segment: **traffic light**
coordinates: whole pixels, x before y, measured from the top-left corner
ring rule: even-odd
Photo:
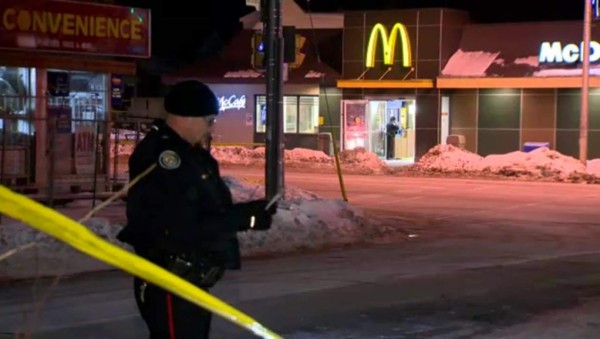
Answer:
[[[264,38],[264,33],[256,31],[252,38],[252,57],[251,64],[254,69],[259,70],[264,70],[266,65],[265,66],[266,58],[266,48]]]
[[[301,66],[306,56],[305,54],[301,52],[306,42],[306,38],[296,33],[296,30],[294,26],[283,26],[284,54],[284,62],[288,64],[292,68],[297,68]],[[265,70],[267,58],[266,42],[264,34],[260,31],[256,31],[253,35],[251,45],[252,43],[252,56],[251,65],[256,70]]]

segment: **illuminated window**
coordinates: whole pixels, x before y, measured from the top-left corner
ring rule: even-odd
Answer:
[[[314,134],[318,133],[319,108],[319,100],[318,96],[284,96],[283,104],[284,114],[284,133],[289,134]],[[266,96],[256,96],[256,109],[255,113],[256,119],[256,133],[266,133]]]
[[[298,98],[296,97],[285,96],[283,101],[284,117],[284,133],[298,133]]]
[[[299,98],[299,133],[312,134],[318,133],[319,111],[319,98],[316,96],[303,96]]]
[[[36,93],[36,73],[34,68],[10,67],[0,66],[0,161],[4,166],[0,171],[1,178],[25,178],[31,173],[30,158],[35,149],[33,116],[35,111]]]
[[[6,126],[6,131],[3,132],[9,140],[18,140],[25,135],[29,136],[33,136],[33,126],[32,117],[35,110],[35,69],[30,68],[12,67],[8,67],[0,66],[0,131]],[[9,141],[8,145],[12,145],[13,141]]]
[[[259,133],[265,133],[266,131],[266,97],[264,96],[257,96],[256,101],[256,132]]]
[[[95,121],[104,121],[107,115],[106,113],[108,105],[107,80],[107,75],[103,74],[84,72],[53,70],[49,70],[49,78],[56,78],[60,82],[68,83],[65,90],[67,92],[59,95],[51,95],[48,100],[48,105],[52,106],[65,107],[71,111],[72,127],[74,133],[79,126],[95,126]],[[49,83],[49,87],[57,85]]]

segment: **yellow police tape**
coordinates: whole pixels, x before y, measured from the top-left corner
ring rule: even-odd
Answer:
[[[88,255],[132,274],[175,294],[220,316],[264,338],[282,338],[252,318],[181,278],[150,262],[102,239],[83,225],[61,214],[22,195],[15,193],[3,186],[0,186],[0,213],[22,221],[41,231],[61,240],[78,250]]]

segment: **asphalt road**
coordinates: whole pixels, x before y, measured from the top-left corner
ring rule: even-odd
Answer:
[[[531,227],[544,222],[573,224],[593,224],[599,221],[598,206],[600,199],[600,185],[479,180],[382,176],[367,176],[347,175],[343,178],[349,202],[371,212],[388,217],[395,216],[400,219],[409,219],[426,220],[434,222],[444,220],[480,219],[485,221],[494,220],[508,220],[515,223],[527,223],[526,227]],[[335,175],[327,174],[288,172],[285,177],[287,186],[298,187],[314,192],[326,198],[342,199],[339,181]],[[222,174],[248,179],[255,182],[263,182],[264,174],[259,170],[238,170],[226,169]]]
[[[600,338],[600,283],[599,214],[600,186],[445,179],[346,176],[349,201],[391,225],[401,227],[416,237],[387,239],[359,248],[341,249],[320,253],[309,253],[274,259],[247,261],[242,271],[229,274],[213,293],[248,313],[288,338]],[[36,338],[145,338],[146,334],[130,295],[130,278],[118,272],[108,272],[63,280],[45,302],[42,317],[33,317],[34,301],[38,299],[48,281],[28,282],[0,289],[0,332],[9,334],[33,327]],[[333,175],[288,173],[286,179],[289,186],[297,186],[331,198],[340,198],[338,180]],[[213,338],[249,338],[248,334],[217,318]],[[225,170],[223,174],[232,174],[252,180],[259,180],[263,173],[256,171]]]

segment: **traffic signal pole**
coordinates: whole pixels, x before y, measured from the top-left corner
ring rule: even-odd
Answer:
[[[284,153],[283,134],[283,39],[282,14],[282,0],[266,0],[266,8],[263,8],[266,27],[265,31],[266,73],[267,100],[266,139],[265,191],[267,200],[275,200],[283,196],[284,184],[283,151]]]
[[[579,157],[581,162],[585,165],[587,164],[588,142],[588,128],[589,106],[589,79],[590,57],[591,26],[592,12],[592,0],[585,0],[583,39],[582,58],[582,80],[581,101],[580,124],[579,151]]]

